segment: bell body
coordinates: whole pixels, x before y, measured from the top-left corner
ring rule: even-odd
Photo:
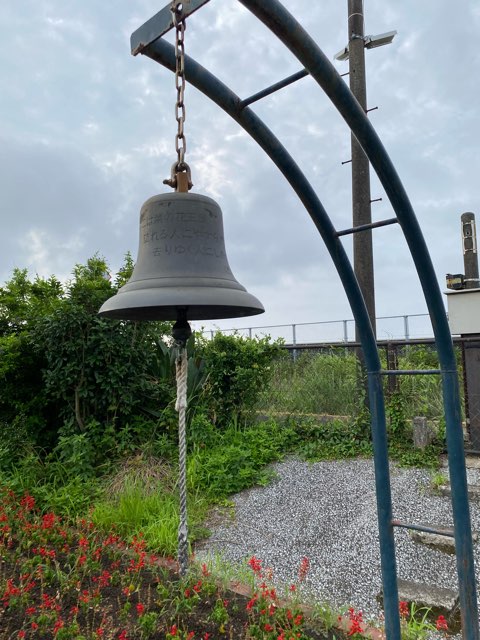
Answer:
[[[265,312],[262,303],[237,282],[229,266],[224,245],[222,212],[214,199],[198,194],[173,192],[154,196],[145,202],[140,213],[140,233],[138,257],[133,273],[127,284],[120,288],[117,294],[105,302],[99,311],[100,315],[117,319],[138,320],[176,320],[180,312],[185,313],[188,320],[204,320],[248,316]]]

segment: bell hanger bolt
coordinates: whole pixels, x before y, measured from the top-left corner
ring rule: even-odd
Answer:
[[[180,165],[177,163],[173,163],[171,170],[171,177],[162,182],[179,192],[186,193],[194,186],[191,180],[191,171],[189,165],[185,162]]]

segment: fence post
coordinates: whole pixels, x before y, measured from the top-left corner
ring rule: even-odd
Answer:
[[[403,316],[404,322],[404,327],[405,339],[408,340],[409,338],[409,326],[408,315],[404,315],[406,316]]]
[[[343,328],[344,338],[344,342],[348,342],[348,320],[343,320]]]
[[[292,353],[294,362],[297,360],[297,350],[295,349],[296,343],[297,345],[296,338],[296,325],[294,324],[292,324],[292,343],[294,348]]]
[[[251,338],[252,340],[252,330],[251,326],[248,330],[250,340]]]
[[[387,369],[392,370],[398,370],[398,356],[397,345],[396,345],[387,342],[386,349]],[[389,375],[388,378],[388,395],[390,396],[399,390],[399,377],[395,375]]]

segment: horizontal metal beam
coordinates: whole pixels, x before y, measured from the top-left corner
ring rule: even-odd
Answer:
[[[378,372],[381,375],[439,375],[443,373],[450,373],[452,372],[443,371],[440,369],[434,369],[418,370],[412,369],[414,370],[382,370]]]
[[[392,523],[393,526],[407,529],[417,531],[449,537],[454,538],[454,529],[444,529],[436,528],[420,525],[406,523],[398,520],[393,520]]]
[[[309,72],[305,69],[297,72],[261,91],[241,101],[240,105],[242,109],[243,108],[291,84],[309,75]]]
[[[143,51],[149,45],[174,27],[170,3],[151,18],[140,27],[136,31],[132,33],[130,41],[131,45],[131,53],[135,56]],[[208,2],[210,0],[183,0],[181,14],[181,19],[186,18]]]
[[[377,228],[394,224],[398,223],[398,218],[392,218],[381,221],[375,222],[354,227],[340,231],[336,233],[337,237],[364,231]]]

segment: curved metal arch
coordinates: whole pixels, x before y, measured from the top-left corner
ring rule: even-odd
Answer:
[[[458,384],[453,347],[440,292],[425,242],[411,205],[395,170],[375,131],[346,85],[316,44],[277,0],[239,0],[277,35],[304,65],[334,103],[361,144],[375,169],[396,212],[414,260],[432,320],[442,371],[454,519],[461,607],[465,637],[469,640],[479,640],[473,559],[461,422]],[[380,380],[380,362],[367,311],[350,263],[322,204],[296,164],[273,134],[249,108],[242,108],[240,98],[189,57],[185,66],[186,78],[238,122],[259,144],[283,173],[300,198],[320,232],[340,276],[358,326],[369,376],[369,390],[372,412],[372,428],[375,451],[375,471],[387,637],[392,640],[399,640],[398,599],[394,549],[383,390]],[[171,70],[175,68],[174,48],[159,38],[141,52]]]

